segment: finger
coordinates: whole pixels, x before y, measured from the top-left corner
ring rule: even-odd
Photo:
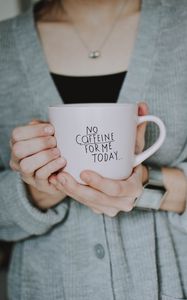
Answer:
[[[36,187],[37,187],[43,191],[47,189],[51,190],[52,195],[54,192],[54,190],[59,192],[61,190],[56,188],[56,187],[49,179],[52,175],[54,173],[61,170],[65,167],[66,163],[66,160],[63,158],[61,157],[57,159],[52,161],[36,171],[34,176]]]
[[[104,194],[86,186],[78,184],[70,175],[64,172],[63,172],[54,177],[52,174],[51,182],[52,182],[56,185],[57,189],[58,189],[64,192],[82,204],[87,206],[88,207],[93,211],[97,212],[101,214],[105,214],[108,216],[112,217],[116,216],[119,211],[122,210],[127,212],[131,210],[132,210],[133,206],[129,201],[124,201],[124,197],[123,199],[119,198],[119,203],[117,198],[107,196]],[[122,206],[120,203],[121,200]]]
[[[145,102],[139,102],[138,105],[138,115],[141,116],[147,115],[149,113],[149,109],[147,103]]]
[[[19,164],[14,161],[11,159],[9,163],[9,167],[14,171],[19,171],[20,169]]]
[[[48,180],[49,177],[54,173],[60,170],[65,167],[66,163],[66,160],[62,157],[59,158],[50,162],[36,171],[35,174],[35,178],[39,183],[42,181]]]
[[[56,186],[58,182],[56,178],[56,176],[57,175],[53,174],[51,176],[50,175],[48,179],[49,183],[50,183]],[[60,191],[60,188],[59,189]]]
[[[56,148],[54,148],[52,149],[43,151],[26,158],[22,159],[20,163],[20,169],[24,176],[33,176],[36,170],[37,170],[47,164],[53,160],[57,159],[60,155],[60,151]]]
[[[54,134],[54,128],[52,125],[48,123],[46,123],[42,124],[28,125],[20,127],[16,127],[12,132],[11,140],[13,144],[16,142],[24,140],[32,139],[33,138],[45,136],[52,135]]]
[[[86,206],[92,210],[94,212],[98,214],[105,214],[112,217],[117,214],[117,209],[106,206],[102,204],[104,203],[98,203],[98,201],[95,201],[91,198],[89,193],[86,193],[83,197],[83,193],[85,193],[85,191],[84,190],[82,194],[80,190],[77,195],[77,193],[73,193],[73,189],[71,186],[71,191],[70,193],[70,188],[64,185],[62,185],[62,180],[60,183],[59,178],[57,181],[57,176],[53,176],[53,174],[50,179],[50,183],[51,181],[56,187],[59,191],[63,192],[77,201],[82,204]],[[73,188],[77,190],[76,186]],[[70,185],[71,185],[70,181],[69,184]]]
[[[90,187],[80,184],[69,174],[64,172],[60,172],[60,173],[56,175],[56,184],[57,188],[61,189],[62,188],[68,195],[82,203],[88,202],[89,201],[90,202],[93,197],[93,192]]]
[[[137,127],[136,146],[135,147],[135,152],[136,154],[142,152],[145,144],[145,134],[147,123],[148,122],[145,122],[141,124]],[[148,113],[148,105],[144,102],[140,102],[138,105],[138,115],[140,116],[147,115]]]
[[[94,212],[98,214],[104,214],[111,217],[115,216],[119,211],[119,210],[114,207],[115,203],[113,201],[109,207],[108,202],[102,200],[102,198],[95,195],[95,197],[88,192],[83,191],[83,193],[80,191],[75,193],[69,192],[69,190],[57,180],[56,183],[56,185],[57,189],[62,191],[63,192],[64,192],[77,201],[81,204],[84,205],[90,209]]]
[[[131,196],[133,197],[137,197],[137,192],[138,194],[141,187],[142,189],[140,180],[138,176],[135,171],[128,179],[129,180],[114,180],[107,178],[104,177],[95,172],[86,170],[86,171],[81,172],[80,178],[87,184],[93,188],[98,190],[107,195],[113,197],[127,197]]]
[[[85,185],[80,184],[77,182],[75,180],[70,174],[64,172],[60,172],[56,177],[59,182],[57,186],[59,189],[61,184],[63,188],[63,190],[66,194],[75,199],[79,202],[86,205],[86,206],[98,209],[106,213],[110,213],[112,208],[116,210],[116,197],[111,197],[97,190]],[[113,216],[113,211],[112,214]]]
[[[56,138],[53,136],[45,136],[47,137],[42,137],[34,138],[27,140],[17,142],[13,145],[12,150],[13,160],[18,161],[26,157],[37,153],[44,150],[56,147]]]
[[[143,151],[145,144],[145,135],[147,123],[145,122],[141,124],[140,124],[137,129],[136,141],[135,148],[135,154],[141,153]]]
[[[133,210],[134,206],[134,199],[138,198],[136,197],[121,197],[117,198],[115,206],[119,211],[129,212]]]

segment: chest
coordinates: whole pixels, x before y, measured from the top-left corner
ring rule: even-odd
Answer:
[[[139,21],[139,12],[127,18],[120,20],[114,27],[110,26],[102,28],[98,26],[93,30],[89,30],[87,27],[80,30],[70,25],[62,23],[60,25],[56,24],[38,23],[38,29],[49,68],[53,73],[80,76],[89,76],[115,73],[122,71],[127,70],[135,40]],[[89,58],[90,51],[100,51],[100,58]]]

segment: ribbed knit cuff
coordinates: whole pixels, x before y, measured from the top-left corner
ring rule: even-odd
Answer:
[[[60,222],[64,219],[66,215],[68,210],[68,206],[67,202],[62,202],[58,205],[51,209],[49,209],[45,212],[41,211],[32,205],[27,196],[26,188],[18,173],[12,172],[11,171],[6,173],[6,178],[3,180],[6,184],[3,194],[4,206],[3,204],[7,216],[12,219],[12,222],[30,235],[38,235],[42,234],[46,232],[54,225]]]

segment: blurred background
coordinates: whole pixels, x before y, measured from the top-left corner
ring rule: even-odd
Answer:
[[[31,0],[0,0],[0,20],[3,20],[7,18],[12,17],[16,15],[21,11],[25,10],[31,4],[29,3],[33,1]]]
[[[11,243],[7,243],[0,241],[0,300],[7,300],[6,291],[6,286],[7,272],[10,254],[11,252],[12,245]],[[15,16],[29,7],[34,0],[0,0],[0,21]]]

